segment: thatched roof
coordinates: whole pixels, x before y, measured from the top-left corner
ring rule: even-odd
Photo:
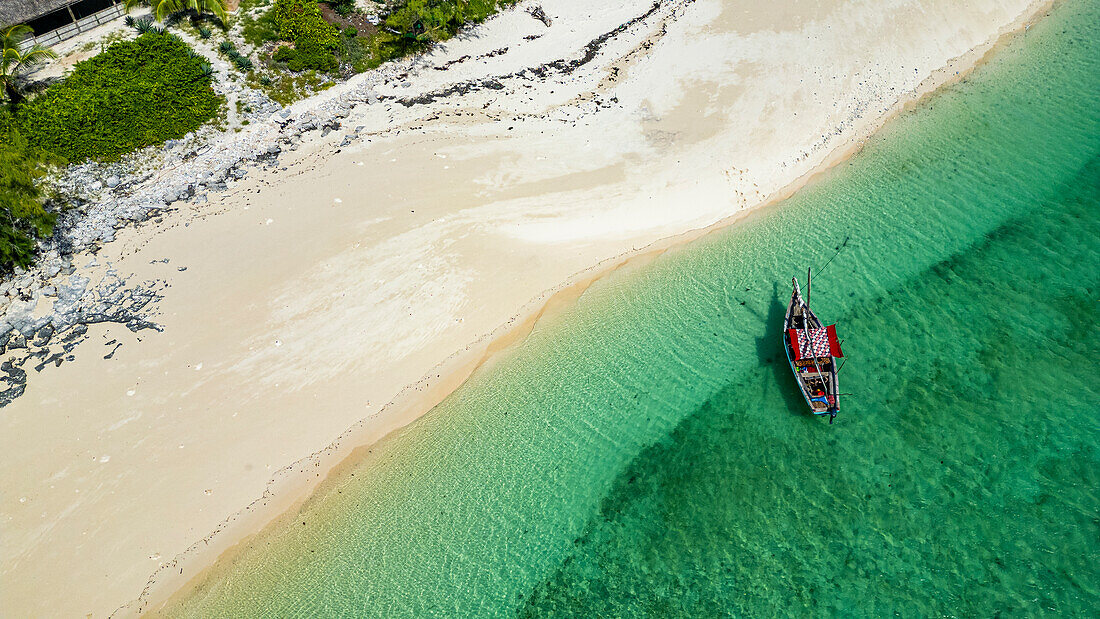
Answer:
[[[44,15],[74,2],[76,0],[0,0],[0,25],[11,25],[24,23],[42,15]]]

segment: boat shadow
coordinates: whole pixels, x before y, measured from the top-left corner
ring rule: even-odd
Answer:
[[[778,283],[773,283],[773,291],[764,320],[765,329],[762,335],[756,338],[756,348],[761,366],[766,372],[770,371],[771,377],[783,398],[788,413],[809,419],[814,417],[807,410],[807,406],[794,380],[783,348],[782,327],[786,306]]]

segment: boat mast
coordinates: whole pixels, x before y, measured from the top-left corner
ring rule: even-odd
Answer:
[[[811,268],[807,268],[807,289],[805,303],[808,308],[809,305],[811,289]]]
[[[813,359],[815,369],[818,375],[818,379],[824,384],[824,381],[816,353],[813,348],[813,345],[808,326],[809,308],[809,298],[811,286],[810,275],[810,269],[807,270],[807,290],[806,299],[802,301],[803,309],[803,327],[804,335],[810,354]],[[830,419],[830,424],[835,416],[834,413]],[[826,405],[828,411],[829,405],[827,399]],[[826,391],[826,400],[828,393],[827,388]]]

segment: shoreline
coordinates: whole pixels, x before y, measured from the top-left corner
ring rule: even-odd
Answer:
[[[1059,3],[1055,0],[1034,0],[1015,22],[1002,27],[991,39],[954,58],[924,78],[916,88],[900,97],[888,111],[875,117],[868,129],[830,150],[821,162],[796,179],[752,205],[709,225],[668,236],[637,249],[601,261],[577,273],[528,302],[504,324],[446,358],[415,383],[408,384],[375,414],[361,419],[323,449],[298,460],[274,474],[262,496],[229,517],[218,527],[154,572],[140,596],[118,608],[112,615],[154,612],[172,600],[186,595],[217,567],[228,561],[257,534],[287,517],[312,498],[325,483],[395,431],[417,420],[464,384],[476,370],[499,359],[499,353],[522,341],[541,319],[567,308],[596,281],[621,269],[650,261],[667,251],[768,211],[858,153],[866,142],[893,119],[914,109],[941,90],[961,82],[998,50],[1044,16]]]

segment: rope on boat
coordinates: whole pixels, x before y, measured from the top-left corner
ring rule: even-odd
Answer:
[[[846,235],[845,239],[841,244],[836,247],[836,251],[833,255],[819,271],[819,276],[829,265],[835,259],[842,249],[846,247],[850,239],[850,235]]]

